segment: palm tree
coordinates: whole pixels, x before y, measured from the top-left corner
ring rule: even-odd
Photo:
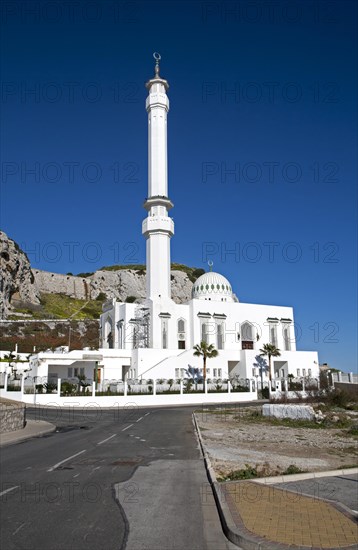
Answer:
[[[264,344],[262,349],[260,349],[260,356],[267,356],[269,361],[269,388],[271,392],[272,386],[272,378],[271,361],[271,357],[277,357],[281,355],[280,351],[275,345],[271,344]]]
[[[199,344],[194,346],[194,356],[202,356],[203,358],[203,374],[204,384],[206,380],[206,360],[209,358],[213,358],[218,356],[218,352],[215,348],[213,344],[208,345],[205,341],[201,341],[201,343]]]

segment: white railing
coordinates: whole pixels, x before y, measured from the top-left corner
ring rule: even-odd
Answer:
[[[0,389],[0,396],[32,404],[68,406],[86,406],[94,402],[99,406],[125,406],[129,400],[139,406],[174,405],[197,403],[233,402],[252,401],[258,398],[252,380],[242,380],[242,387],[233,387],[229,381],[217,380],[213,382],[204,384],[190,380],[176,380],[171,383],[166,380],[146,380],[145,382],[137,380],[104,380],[98,383],[88,380],[43,378],[37,377],[33,378],[22,376],[17,391],[10,391],[8,376],[5,375],[4,389]]]
[[[352,372],[348,373],[342,372],[335,373],[337,372],[332,372],[334,373],[331,373],[333,381],[336,382],[349,383],[358,384],[358,375],[354,374]]]

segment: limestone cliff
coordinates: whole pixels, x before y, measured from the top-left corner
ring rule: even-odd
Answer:
[[[85,277],[52,273],[36,269],[33,270],[36,288],[42,293],[54,293],[66,295],[75,298],[83,300],[95,300],[101,294],[105,294],[107,298],[114,298],[119,301],[124,301],[129,298],[135,298],[137,302],[145,297],[145,271],[140,268],[137,269],[99,270]],[[182,303],[190,299],[191,295],[192,283],[185,272],[174,269],[171,273],[172,297],[175,302]]]
[[[40,302],[39,290],[36,286],[35,281],[28,258],[15,242],[7,236],[4,232],[0,231],[0,314],[1,318],[5,318],[15,303],[38,305]]]
[[[40,306],[41,295],[55,294],[65,296],[79,300],[100,300],[114,298],[119,301],[139,301],[145,297],[145,271],[144,266],[129,266],[131,269],[124,269],[120,266],[113,266],[99,270],[93,273],[80,275],[67,275],[49,272],[31,268],[30,263],[26,255],[13,240],[4,233],[0,231],[1,243],[0,298],[0,309],[2,318],[6,318],[10,314],[16,314],[15,309],[25,310],[30,306]],[[175,264],[171,274],[172,298],[177,303],[183,303],[191,299],[192,281],[204,271]],[[24,317],[32,316],[30,311]]]

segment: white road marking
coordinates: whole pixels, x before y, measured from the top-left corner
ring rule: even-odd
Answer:
[[[12,534],[13,537],[25,524],[26,526],[26,522],[25,522],[17,528]]]
[[[134,425],[132,424],[128,426],[122,430],[121,429],[122,432],[126,430],[132,426]]]
[[[145,416],[147,416],[151,413],[149,412],[144,415]]]
[[[144,418],[142,417],[141,417],[135,422],[138,422]]]
[[[50,472],[54,470],[64,463],[76,457],[85,452],[87,451],[85,450],[83,450],[61,461],[53,466],[49,469],[48,468],[47,472]]]
[[[80,474],[78,474],[80,473],[76,474],[72,477],[74,478],[78,477]]]
[[[3,491],[3,492],[0,493],[0,497],[1,496],[16,489],[20,487],[21,486],[15,486],[13,487],[8,489]]]
[[[97,443],[97,445],[100,445],[108,441],[117,435],[118,434],[114,434],[112,435],[106,439],[101,441],[102,442]]]

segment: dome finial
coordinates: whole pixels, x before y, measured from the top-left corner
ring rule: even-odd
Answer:
[[[212,272],[213,265],[213,261],[209,260],[208,263],[209,269],[210,267],[210,272]]]
[[[154,59],[156,60],[155,71],[155,78],[160,78],[159,73],[159,68],[160,70],[159,63],[160,59],[161,61],[161,56],[158,52],[154,52],[153,55]]]

